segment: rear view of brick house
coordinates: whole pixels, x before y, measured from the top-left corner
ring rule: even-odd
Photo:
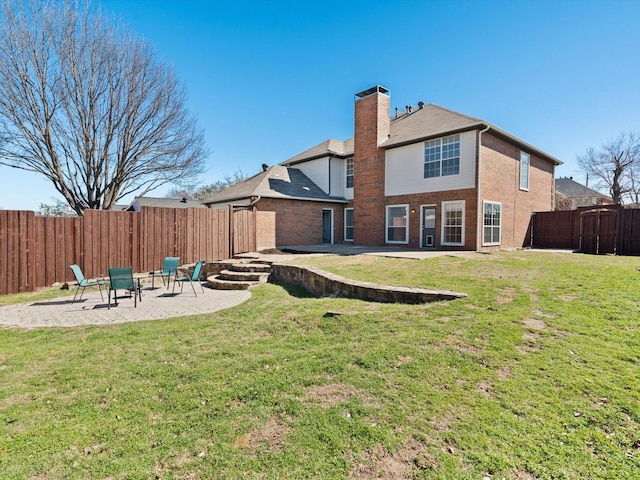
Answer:
[[[327,243],[348,243],[360,246],[397,246],[431,249],[487,250],[523,247],[531,213],[554,209],[554,170],[560,161],[488,122],[424,102],[390,112],[390,91],[379,85],[356,94],[354,104],[354,137],[345,141],[327,140],[222,192],[204,202],[210,207],[227,209],[229,204],[252,204],[260,211],[275,212],[276,243],[278,247]]]

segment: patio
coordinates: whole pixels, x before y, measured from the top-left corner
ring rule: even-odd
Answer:
[[[135,309],[133,298],[119,297],[123,292],[119,292],[118,305],[107,309],[107,295],[105,291],[103,300],[97,288],[91,288],[86,290],[81,300],[71,304],[73,296],[44,301],[16,304],[0,307],[0,326],[27,328],[58,327],[72,327],[92,325],[105,325],[147,320],[152,320],[208,313],[233,307],[242,303],[250,298],[251,293],[246,290],[225,291],[205,288],[203,294],[198,287],[198,296],[194,296],[190,289],[174,295],[161,284],[160,288],[151,289],[143,287],[141,300]]]

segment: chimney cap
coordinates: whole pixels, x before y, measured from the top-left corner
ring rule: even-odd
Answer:
[[[388,94],[389,90],[386,88],[379,85],[375,86],[361,92],[360,92],[355,95],[359,98],[363,98],[372,94],[377,93]]]

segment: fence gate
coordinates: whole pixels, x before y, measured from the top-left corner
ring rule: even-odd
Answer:
[[[594,254],[612,254],[616,253],[616,242],[617,220],[618,214],[617,210],[601,209],[582,212],[580,218],[580,249],[583,253]]]

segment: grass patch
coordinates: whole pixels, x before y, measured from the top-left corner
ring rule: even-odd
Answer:
[[[638,260],[631,258],[518,252],[490,255],[477,260],[443,257],[420,261],[369,257],[308,257],[307,263],[343,276],[385,284],[454,290],[469,293],[468,299],[422,305],[377,304],[348,299],[317,299],[292,286],[265,285],[253,290],[253,297],[241,306],[214,314],[100,327],[0,331],[0,470],[5,478],[63,479],[333,478],[504,478],[633,478],[640,466],[640,412],[637,381],[640,361]],[[342,315],[324,316],[328,310]]]

